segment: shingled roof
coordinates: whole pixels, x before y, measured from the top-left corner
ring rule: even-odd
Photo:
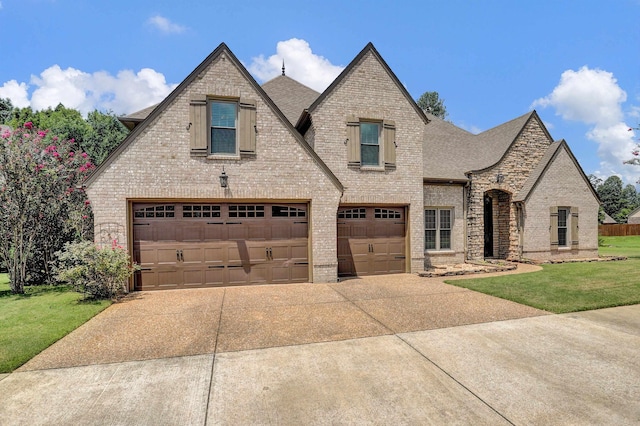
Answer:
[[[538,114],[533,111],[479,134],[475,135],[452,124],[429,114],[427,116],[431,122],[426,126],[424,146],[424,180],[445,181],[464,181],[468,179],[465,173],[485,169],[497,164],[505,154],[529,120]]]
[[[308,87],[285,75],[281,75],[263,84],[262,88],[284,114],[291,124],[295,125],[303,111],[309,107],[321,94]]]
[[[159,104],[155,104],[153,105],[125,116],[118,117],[118,120],[122,122],[129,130],[133,130],[136,126],[147,118],[151,113]]]

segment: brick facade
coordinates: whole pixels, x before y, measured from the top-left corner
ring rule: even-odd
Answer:
[[[597,255],[597,201],[584,179],[584,175],[566,150],[557,156],[526,203],[514,203],[514,198],[523,188],[553,141],[534,112],[496,164],[469,173],[466,183],[461,172],[452,182],[442,177],[435,183],[422,183],[428,173],[422,159],[438,148],[441,136],[425,145],[428,121],[372,46],[364,49],[337,80],[308,108],[308,127],[294,129],[226,47],[222,44],[132,134],[91,178],[87,191],[93,207],[97,241],[111,243],[114,239],[132,249],[130,204],[135,201],[226,202],[249,202],[260,201],[303,202],[309,204],[309,241],[310,279],[314,282],[332,282],[337,280],[337,210],[340,205],[361,206],[404,206],[407,211],[406,235],[407,271],[416,272],[433,265],[485,259],[485,200],[490,201],[492,213],[493,257],[507,259],[563,257],[581,257]],[[190,149],[190,101],[203,95],[256,101],[256,154],[228,158],[197,156]],[[348,122],[350,117],[394,124],[394,145],[395,163],[391,166],[367,167],[349,165]],[[550,250],[549,206],[578,206],[580,213],[579,250]],[[452,209],[451,250],[425,250],[424,208]],[[223,167],[229,178],[229,187],[221,188],[218,179]],[[388,153],[381,147],[381,156]]]
[[[598,257],[598,216],[599,204],[585,183],[583,175],[565,150],[561,150],[540,181],[527,201],[524,213],[524,233],[522,253],[522,258],[539,261],[544,260]],[[563,207],[579,207],[579,226],[578,249],[562,248],[555,250],[550,249],[550,210],[552,206]]]
[[[211,202],[229,201],[274,200],[310,203],[310,240],[313,263],[312,280],[318,282],[331,282],[336,280],[337,274],[336,228],[335,219],[341,191],[303,148],[283,121],[274,112],[231,60],[223,53],[169,104],[160,115],[120,152],[117,158],[100,171],[87,189],[93,208],[97,239],[114,240],[131,248],[132,243],[128,220],[130,213],[128,203],[133,200],[195,200]],[[238,159],[210,159],[192,156],[190,152],[189,115],[189,101],[200,94],[249,98],[257,100],[257,151],[255,157]],[[229,188],[220,188],[218,177],[224,167],[229,179]]]
[[[311,146],[345,186],[341,204],[358,205],[391,205],[408,207],[408,241],[412,272],[423,271],[424,259],[423,189],[421,181],[422,169],[423,130],[425,123],[374,54],[369,52],[340,80],[340,84],[332,90],[312,112],[312,127],[305,133]],[[389,170],[374,170],[347,166],[347,120],[348,116],[377,120],[394,120],[396,128],[396,168]]]

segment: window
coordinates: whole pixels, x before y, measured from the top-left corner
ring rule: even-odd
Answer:
[[[567,208],[558,208],[558,247],[567,247],[567,234],[569,217],[569,213]]]
[[[378,123],[371,123],[361,122],[360,125],[361,160],[362,166],[378,166],[379,164],[380,151],[379,136],[380,129]]]
[[[579,228],[578,224],[579,216],[579,208],[574,206],[570,207],[562,207],[552,206],[550,209],[550,244],[552,252],[562,248],[579,249]]]
[[[144,207],[137,209],[134,213],[135,218],[175,218],[175,205],[160,205],[158,206],[154,206]]]
[[[376,167],[384,168],[386,170],[392,170],[396,168],[396,146],[395,135],[396,133],[395,122],[391,120],[362,119],[350,115],[347,119],[347,137],[346,141],[348,166],[354,168],[367,167],[371,168]]]
[[[354,208],[356,209],[340,210],[338,213],[338,218],[341,219],[366,219],[366,209],[364,208]]]
[[[213,154],[232,155],[236,154],[236,137],[237,115],[237,104],[234,102],[210,101],[211,118],[210,153]]]
[[[229,205],[229,218],[250,218],[265,217],[265,205]]]
[[[448,250],[452,248],[451,241],[452,217],[452,209],[425,209],[425,250]]]
[[[207,156],[211,155],[232,156],[255,155],[256,151],[257,128],[256,113],[256,101],[242,98],[238,99],[218,99],[205,95],[198,95],[190,101],[190,119],[188,127],[190,134],[190,142],[191,154],[197,156]]]

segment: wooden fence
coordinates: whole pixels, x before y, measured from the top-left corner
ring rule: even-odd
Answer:
[[[605,225],[600,225],[598,230],[600,236],[625,236],[640,235],[640,224],[607,224]]]

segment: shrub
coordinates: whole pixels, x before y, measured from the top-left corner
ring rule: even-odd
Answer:
[[[57,261],[55,268],[58,281],[69,283],[75,290],[84,294],[86,298],[109,298],[116,299],[126,293],[128,280],[137,268],[136,264],[131,266],[126,250],[114,243],[111,247],[101,248],[89,241],[73,243],[66,243],[63,250],[56,253]]]

